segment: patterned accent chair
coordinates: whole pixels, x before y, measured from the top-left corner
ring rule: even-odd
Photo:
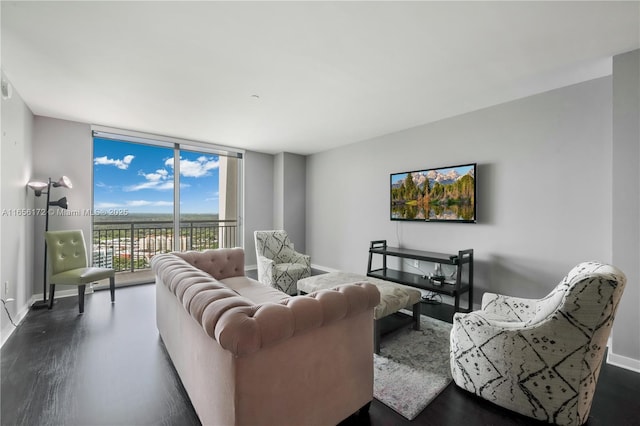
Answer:
[[[262,283],[273,287],[290,295],[297,295],[297,280],[311,276],[310,256],[296,252],[285,231],[281,230],[272,230],[268,231],[255,231],[254,234],[256,250],[258,271],[258,280]]]
[[[593,262],[585,262],[575,266],[549,295],[541,299],[524,299],[485,293],[482,302],[482,310],[464,314],[454,314],[450,351],[451,368],[454,381],[460,387],[498,405],[536,419],[561,425],[581,425],[587,421],[608,338],[626,281],[625,275],[614,266]]]

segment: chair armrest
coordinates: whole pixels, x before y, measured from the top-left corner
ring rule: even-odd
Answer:
[[[259,255],[258,254],[257,259],[258,276],[260,277],[263,284],[270,285],[273,283],[274,279],[273,280],[274,275],[275,263],[272,259]]]
[[[289,246],[285,246],[282,250],[278,256],[277,263],[294,263],[303,264],[310,268],[310,256],[296,251]]]
[[[291,263],[296,263],[303,264],[310,268],[310,257],[311,256],[300,253],[294,251]]]
[[[518,298],[486,292],[483,296],[482,301],[482,311],[500,317],[508,321],[519,321],[526,322],[535,315],[536,309],[537,299],[532,299]]]
[[[496,314],[484,311],[474,311],[467,313],[455,313],[453,321],[454,324],[473,324],[473,326],[478,328],[478,334],[483,333],[487,333],[484,335],[493,335],[506,330],[518,330],[523,329],[526,325],[526,321],[510,320],[501,315]]]

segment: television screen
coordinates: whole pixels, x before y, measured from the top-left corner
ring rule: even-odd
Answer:
[[[458,222],[471,223],[476,222],[476,163],[454,166],[391,174],[390,185],[390,204],[391,220],[428,221]]]

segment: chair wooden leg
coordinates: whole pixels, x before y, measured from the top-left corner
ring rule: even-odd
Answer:
[[[81,315],[84,311],[84,301],[85,289],[86,285],[83,284],[78,286],[78,298],[79,308],[79,312]]]
[[[48,309],[52,309],[54,301],[55,284],[50,284],[49,295],[49,300]]]
[[[110,277],[110,290],[111,302],[114,303],[115,301],[115,277]]]

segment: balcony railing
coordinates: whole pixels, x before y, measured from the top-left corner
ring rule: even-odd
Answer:
[[[174,250],[173,221],[125,222],[114,221],[94,223],[93,232],[93,265],[101,267],[111,267],[118,272],[125,271],[135,271],[149,268],[151,258],[156,254],[169,252]],[[210,249],[236,246],[237,224],[236,220],[192,220],[180,222],[180,251]]]

